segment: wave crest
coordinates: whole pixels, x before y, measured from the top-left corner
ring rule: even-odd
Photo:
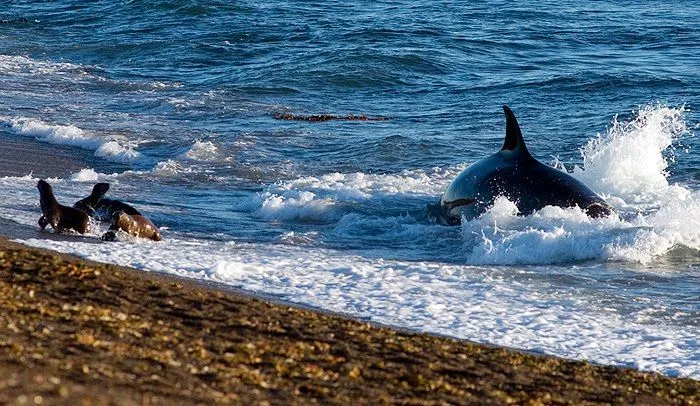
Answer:
[[[114,137],[103,137],[84,130],[74,125],[48,124],[40,120],[23,117],[0,117],[0,123],[9,129],[11,133],[27,137],[32,137],[40,141],[54,144],[71,146],[94,151],[96,156],[114,162],[128,164],[150,162],[150,159],[136,150],[136,144],[119,140]]]

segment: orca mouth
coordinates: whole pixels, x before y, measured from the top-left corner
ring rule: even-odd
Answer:
[[[614,210],[609,206],[605,204],[599,203],[593,203],[585,208],[584,211],[589,217],[594,218],[600,218],[609,216],[614,213]]]
[[[477,200],[470,198],[462,198],[464,199],[459,199],[449,202],[443,202],[444,207],[448,210],[451,210],[455,208],[469,205],[474,203]]]

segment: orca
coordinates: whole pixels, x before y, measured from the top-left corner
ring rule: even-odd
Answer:
[[[440,222],[449,225],[460,224],[463,217],[468,221],[479,216],[492,206],[497,196],[504,196],[515,203],[521,215],[528,215],[547,206],[570,207],[579,207],[589,216],[594,218],[608,216],[616,212],[609,204],[584,184],[567,173],[540,162],[531,155],[526,146],[519,125],[513,112],[508,106],[504,105],[503,109],[506,117],[506,134],[502,148],[499,152],[477,161],[465,169],[453,180],[444,193],[435,212]]]

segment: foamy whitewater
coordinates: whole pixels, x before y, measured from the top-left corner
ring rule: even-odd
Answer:
[[[97,135],[92,135],[74,125],[49,125],[39,120],[22,117],[0,117],[0,126],[5,126],[12,133],[55,144],[73,146],[93,151],[95,156],[120,163],[136,163],[147,159],[133,148],[137,147],[126,141],[121,141],[116,137],[101,137]]]
[[[146,2],[15,0],[0,9],[0,183],[0,232],[25,244],[67,252],[95,260],[218,283],[375,322],[566,357],[700,379],[700,139],[694,135],[700,127],[699,8],[673,0],[655,6],[567,0],[550,4],[521,0],[514,6],[496,2],[334,2],[244,2],[157,0]],[[547,207],[535,213],[518,213],[515,204],[501,197],[482,217],[453,228],[436,224],[427,211],[461,170],[502,147],[504,134],[503,103],[514,110],[532,155],[580,179],[615,207],[620,216],[592,220],[577,209]],[[108,225],[97,223],[89,237],[39,232],[38,178],[48,178],[60,203],[71,204],[88,195],[95,182],[110,182],[108,197],[131,203],[159,226],[165,241],[157,243],[126,238],[112,244],[98,240]],[[279,120],[286,115],[365,115],[388,120],[311,122]]]
[[[467,165],[429,170],[409,170],[393,174],[335,173],[274,183],[239,201],[234,209],[253,220],[311,223],[306,232],[291,231],[280,233],[275,241],[239,242],[223,236],[211,239],[174,227],[164,230],[166,242],[154,243],[123,237],[123,242],[96,244],[105,224],[88,239],[19,239],[24,244],[75,254],[89,259],[221,283],[307,305],[348,314],[370,321],[573,358],[661,372],[668,375],[700,378],[699,310],[692,300],[700,291],[697,268],[668,269],[667,262],[696,256],[700,247],[700,193],[666,182],[668,150],[679,138],[689,135],[683,120],[684,109],[655,105],[642,108],[630,122],[614,121],[606,133],[592,138],[582,149],[582,165],[573,174],[605,196],[618,210],[621,216],[591,220],[581,210],[548,207],[527,216],[518,215],[514,203],[500,197],[488,213],[459,227],[442,227],[411,208],[412,201],[435,202],[454,176]],[[34,177],[29,176],[0,178],[2,194],[1,217],[34,227],[40,212]],[[121,188],[135,176],[152,176],[133,172],[109,175],[86,169],[66,179],[49,179],[62,202],[73,202],[85,196],[96,181],[108,181],[129,200],[139,199]],[[214,144],[197,142],[179,158],[183,161],[212,158],[218,152]],[[187,215],[166,207],[140,204],[139,208],[162,217]],[[682,284],[684,292],[674,299],[676,284]],[[163,177],[163,165],[156,165],[152,171]],[[339,249],[343,244],[361,249]],[[674,305],[684,297],[692,301]]]

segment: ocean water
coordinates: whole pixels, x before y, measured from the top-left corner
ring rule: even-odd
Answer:
[[[49,179],[61,203],[70,204],[87,195],[98,180],[112,185],[108,196],[132,203],[162,228],[164,243],[124,239],[105,244],[98,239],[107,226],[98,224],[90,236],[53,239],[45,232],[19,241],[92,259],[220,283],[385,324],[561,356],[700,379],[700,142],[697,137],[700,99],[700,6],[677,1],[607,2],[565,1],[543,7],[539,2],[487,1],[477,5],[427,2],[246,2],[164,0],[147,2],[14,1],[0,9],[0,139],[52,149],[78,165],[75,170],[49,162],[0,174],[0,219],[35,228],[40,212],[36,180]],[[529,149],[536,158],[574,174],[615,206],[621,216],[590,220],[580,210],[549,207],[528,215],[519,215],[513,203],[501,197],[484,216],[453,228],[436,224],[425,212],[459,172],[478,159],[499,150],[505,133],[501,104],[509,104],[518,118]],[[378,116],[389,120],[309,122],[276,120],[276,113]]]

